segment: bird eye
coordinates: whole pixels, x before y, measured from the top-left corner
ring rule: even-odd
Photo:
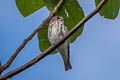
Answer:
[[[61,19],[58,17],[57,15],[57,19]]]
[[[55,18],[60,19],[60,17],[58,16]]]

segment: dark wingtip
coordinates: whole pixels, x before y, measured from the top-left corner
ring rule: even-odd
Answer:
[[[65,64],[65,71],[67,71],[71,69],[72,69],[72,67],[69,61],[67,62],[69,63]]]

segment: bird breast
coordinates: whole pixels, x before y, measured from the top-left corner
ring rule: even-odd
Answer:
[[[64,26],[64,23],[59,21],[54,21],[54,22],[50,24],[49,29],[48,36],[49,34],[50,38],[49,40],[52,40],[49,42],[53,43],[57,43],[56,42],[61,39],[65,36]]]

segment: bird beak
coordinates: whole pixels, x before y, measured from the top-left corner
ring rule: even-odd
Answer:
[[[64,22],[66,19],[67,18],[64,18]]]

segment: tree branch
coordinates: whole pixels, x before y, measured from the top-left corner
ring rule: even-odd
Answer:
[[[18,68],[16,68],[16,69],[9,72],[0,77],[0,80],[6,79],[15,75],[21,72],[30,67],[34,64],[38,62],[38,61],[42,59],[49,54],[51,54],[49,53],[53,51],[62,44],[74,33],[85,23],[99,11],[100,11],[100,10],[107,1],[108,0],[102,0],[98,6],[97,6],[95,10],[91,12],[88,16],[84,17],[72,30],[70,30],[64,38],[56,43],[57,44],[53,45],[46,50],[41,54],[33,59],[27,63]]]
[[[0,68],[1,72],[0,70],[1,73],[11,65],[11,64],[14,60],[18,54],[25,46],[28,42],[29,41],[35,36],[35,35],[43,26],[45,24],[55,15],[58,9],[59,8],[60,8],[64,1],[65,0],[60,0],[58,4],[56,5],[54,9],[50,14],[38,27],[38,28],[35,29],[30,36],[25,39],[22,43],[16,50],[10,58],[6,63],[7,64],[5,64],[1,67]]]

